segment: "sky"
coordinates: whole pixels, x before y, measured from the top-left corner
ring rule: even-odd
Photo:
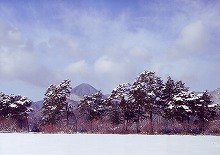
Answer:
[[[182,80],[192,91],[203,91],[207,89],[211,91],[220,88],[220,0],[214,0],[111,0],[50,0],[46,1],[42,0],[0,0],[0,91],[9,94],[17,94],[24,95],[34,101],[42,100],[47,88],[50,84],[57,84],[66,79],[70,79],[72,88],[81,83],[88,83],[105,93],[110,93],[119,83],[132,82],[142,72],[146,70],[154,72],[165,81],[169,75],[175,80]]]

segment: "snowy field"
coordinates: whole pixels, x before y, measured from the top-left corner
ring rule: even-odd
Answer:
[[[80,134],[74,134],[70,135],[64,134],[32,134],[4,133],[6,134],[0,133],[0,155],[7,154],[59,154],[66,155],[64,154],[79,155],[209,155],[220,155],[220,137],[210,136],[171,136],[165,135],[165,136],[129,135],[102,135]]]

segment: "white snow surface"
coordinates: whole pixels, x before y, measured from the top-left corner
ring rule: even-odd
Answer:
[[[157,135],[151,135],[153,136],[145,135],[103,135],[95,134],[97,135],[85,134],[32,134],[10,133],[0,133],[0,155],[9,154],[59,154],[66,155],[70,154],[75,155],[209,155],[219,155],[220,147],[220,137],[216,136],[179,136]]]

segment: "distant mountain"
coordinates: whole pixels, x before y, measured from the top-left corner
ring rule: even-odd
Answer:
[[[32,126],[35,121],[39,121],[41,118],[41,109],[43,105],[43,100],[40,101],[34,102],[32,102],[31,108],[34,110],[30,113],[30,117],[31,119],[29,121],[31,125],[32,123]]]
[[[220,106],[220,88],[217,89],[213,91],[209,91],[209,93],[212,97],[211,100],[215,103],[213,104],[218,104],[219,108]],[[204,92],[195,92],[193,93],[198,94],[199,94]]]
[[[106,94],[105,93],[104,98],[107,98],[111,96],[111,94]]]
[[[69,98],[69,102],[75,107],[77,106],[79,102],[83,97],[85,95],[89,95],[94,94],[99,91],[90,85],[85,83],[82,83],[71,90],[71,93]],[[43,101],[36,101],[38,102],[33,102],[31,108],[32,106],[33,111],[32,115],[36,115],[37,113],[37,116],[39,112],[43,105]]]
[[[219,105],[220,105],[220,88],[219,88],[215,90],[210,92],[210,93],[212,97],[213,102]]]
[[[83,83],[79,85],[72,89],[71,94],[78,95],[76,96],[83,97],[85,95],[89,95],[94,94],[99,91],[90,85],[85,83]]]
[[[32,102],[31,108],[35,111],[38,111],[42,108],[43,104],[43,99],[42,101]]]
[[[94,94],[99,91],[92,86],[88,84],[84,83],[81,84],[72,89],[71,92],[69,99],[74,107],[75,106],[76,106],[83,97],[85,95],[89,95]]]

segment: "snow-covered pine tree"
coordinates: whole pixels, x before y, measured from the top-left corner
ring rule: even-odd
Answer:
[[[169,118],[170,117],[168,112],[169,110],[169,103],[173,98],[176,93],[176,88],[175,81],[169,76],[167,79],[167,80],[164,85],[164,88],[162,90],[162,95],[161,100],[162,98],[161,102],[162,100],[162,116],[166,118]]]
[[[176,92],[176,87],[175,82],[170,76],[166,79],[168,80],[164,83],[164,88],[162,89],[161,104],[161,116],[166,119],[162,122],[164,122],[164,126],[166,129],[164,130],[167,130],[167,127],[170,125],[169,120],[170,116],[171,118],[169,111],[169,103],[173,98]]]
[[[32,112],[32,108],[30,108],[32,103],[32,101],[27,98],[28,97],[17,95],[10,95],[10,105],[9,103],[10,111],[10,117],[17,119],[19,123],[21,129],[23,126],[23,122],[26,121],[25,123],[26,123],[29,128],[28,119],[29,113]]]
[[[185,120],[189,121],[190,117],[192,114],[192,110],[191,106],[194,102],[196,98],[195,99],[196,95],[191,92],[187,92],[183,91],[184,92],[181,92],[176,95],[174,95],[173,100],[169,102],[170,113],[171,117],[181,122],[185,121]]]
[[[175,85],[175,94],[177,94],[183,92],[188,92],[189,91],[189,87],[186,87],[185,84],[186,83],[184,83],[180,80],[176,82]]]
[[[124,128],[126,132],[128,129],[128,122],[134,118],[134,115],[131,103],[129,102],[128,101],[128,100],[130,93],[131,86],[130,83],[122,83],[124,84],[120,84],[114,89],[113,90],[110,96],[110,97],[107,98],[106,101],[107,102],[109,106],[109,110],[110,112],[115,111],[120,112],[119,115],[122,116],[122,119],[124,123]],[[121,117],[116,117],[119,119],[121,119]],[[114,120],[119,122],[121,120]],[[117,108],[119,109],[114,109]]]
[[[160,77],[157,77],[154,72],[145,71],[141,73],[134,82],[131,87],[129,99],[130,100],[128,101],[132,103],[136,118],[137,126],[137,132],[138,130],[138,126],[141,118],[146,116],[146,114],[148,114],[150,119],[151,133],[153,133],[153,115],[159,113],[161,108],[161,101],[163,85],[163,82]]]
[[[182,123],[182,122],[187,121],[188,125],[187,131],[188,130],[189,132],[190,123],[190,119],[194,117],[196,115],[195,110],[196,103],[198,100],[198,96],[193,93],[194,92],[188,91],[183,91],[174,96],[173,98],[169,103],[169,108],[167,112],[168,112],[167,117],[168,115],[170,119],[174,120],[174,119]]]
[[[15,94],[8,95],[1,93],[0,94],[0,116],[4,118],[12,118],[16,120],[19,124],[20,128],[22,129],[24,121],[28,127],[28,119],[29,113],[33,110],[29,107],[31,107],[32,101],[27,98],[28,97],[17,95],[13,95]]]
[[[86,117],[90,122],[91,132],[93,132],[93,120],[98,119],[100,119],[103,115],[105,111],[104,100],[103,95],[100,90],[96,93],[91,95],[85,95],[81,101],[80,99],[80,102],[78,106],[78,109],[81,114],[82,115],[86,116]]]
[[[177,102],[176,97],[178,98],[181,96],[183,97],[188,91],[188,87],[187,87],[184,85],[186,84],[181,81],[174,82],[176,81],[172,80],[170,76],[169,76],[165,84],[164,85],[162,96],[163,114],[162,116],[168,119],[172,119],[173,117],[173,111],[169,111],[171,110],[170,107],[172,107],[172,102]],[[178,103],[176,104],[180,104],[182,103]],[[176,96],[175,99],[174,96]],[[179,94],[180,96],[178,96]]]
[[[108,111],[108,115],[110,118],[110,120],[113,126],[113,128],[118,125],[122,122],[122,118],[121,120],[122,116],[122,114],[121,110],[119,106],[119,104],[112,104],[111,110],[110,108]]]
[[[200,128],[201,132],[204,132],[206,127],[208,123],[216,118],[217,114],[216,112],[217,104],[213,103],[212,99],[211,101],[211,96],[208,92],[207,90],[197,95],[197,100],[196,100],[194,105],[193,106],[193,112],[194,114],[198,119],[201,124],[200,123]]]
[[[211,99],[211,95],[206,91],[202,93],[197,95],[189,90],[189,88],[185,87],[184,83],[182,81],[178,81],[175,85],[175,90],[173,96],[173,98],[168,102],[167,107],[165,110],[165,116],[169,119],[174,119],[181,122],[186,121],[188,121],[188,125],[189,127],[189,122],[191,118],[197,118],[200,123],[201,121],[201,130],[204,131],[205,127],[205,125],[216,117],[216,107],[217,105],[212,103]]]
[[[1,92],[0,95],[0,117],[4,117],[3,118],[7,117],[8,113],[9,113],[9,109],[7,108],[9,108],[8,103],[9,103],[9,99],[8,95],[5,94]]]
[[[42,118],[45,123],[50,123],[53,125],[65,118],[65,119],[68,125],[68,116],[70,111],[71,105],[68,101],[68,96],[69,98],[71,90],[70,83],[72,81],[68,80],[63,80],[59,85],[55,85],[53,84],[48,87],[46,92],[45,95],[43,103],[42,112],[43,117]]]
[[[163,91],[162,99],[164,107],[164,112],[165,112],[164,114],[165,118],[171,118],[173,117],[168,115],[170,115],[169,109],[170,111],[170,104],[172,104],[173,99],[175,95],[177,96],[182,94],[182,96],[184,96],[183,94],[187,94],[187,93],[189,90],[189,88],[185,86],[185,82],[184,84],[180,79],[180,81],[176,81],[172,80],[170,76],[169,76],[164,86]]]

